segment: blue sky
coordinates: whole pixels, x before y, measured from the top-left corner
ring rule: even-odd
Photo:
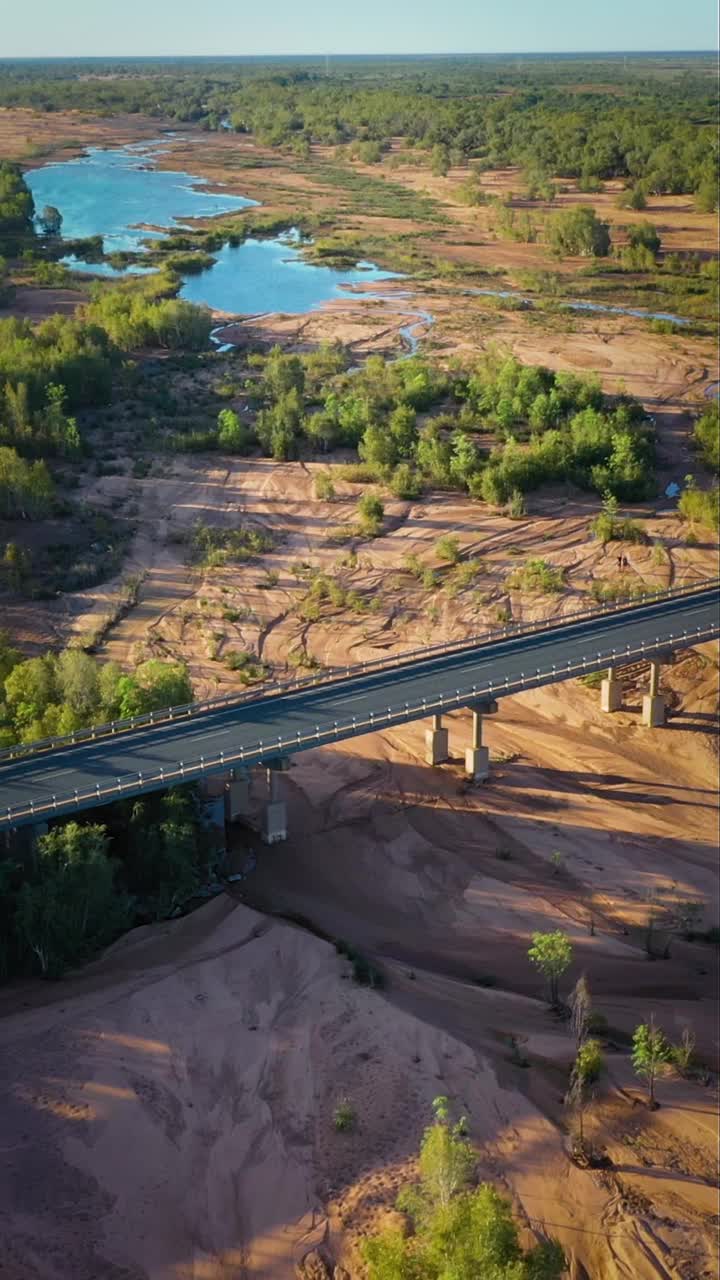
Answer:
[[[260,5],[254,0],[216,0],[203,6],[196,0],[125,0],[118,6],[100,0],[34,0],[24,3],[5,0],[0,57],[113,55],[232,54],[242,55],[328,53],[478,52],[709,49],[717,46],[717,6],[714,0],[604,0],[600,3],[584,0],[356,0],[276,0]]]

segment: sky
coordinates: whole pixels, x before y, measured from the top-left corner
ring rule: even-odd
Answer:
[[[717,44],[717,0],[603,0],[592,4],[585,0],[441,0],[357,0],[356,4],[334,0],[275,0],[263,5],[250,0],[217,0],[204,5],[195,0],[125,0],[117,6],[102,0],[46,0],[0,0],[0,58],[41,56],[240,55],[334,53],[549,52],[714,49]]]

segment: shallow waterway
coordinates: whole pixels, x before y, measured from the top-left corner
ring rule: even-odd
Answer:
[[[164,150],[161,142],[112,149],[91,148],[80,158],[44,166],[25,174],[39,212],[46,204],[58,208],[63,218],[62,233],[67,240],[102,235],[106,254],[118,251],[143,252],[142,240],[163,238],[167,233],[188,227],[188,219],[212,217],[257,205],[255,200],[208,188],[206,180],[188,173],[156,169],[155,160]],[[217,260],[211,267],[186,279],[180,291],[182,298],[233,314],[303,313],[341,295],[347,285],[394,279],[397,275],[365,261],[343,270],[309,263],[302,257],[296,232],[270,239],[250,239],[235,247],[227,245],[214,255]],[[88,263],[69,256],[64,260],[71,269],[97,275],[119,277],[155,270],[137,263],[120,270],[106,262]]]
[[[112,149],[90,148],[82,157],[33,169],[25,175],[39,212],[46,204],[58,208],[63,217],[62,234],[67,240],[102,235],[106,254],[118,251],[143,252],[143,239],[161,239],[169,232],[186,229],[189,219],[209,218],[257,205],[256,201],[216,189],[210,190],[206,179],[183,172],[157,169],[156,157],[167,152],[169,138]],[[185,299],[233,315],[257,315],[281,312],[300,315],[340,296],[349,287],[399,279],[398,273],[383,270],[370,262],[359,262],[350,268],[337,268],[309,262],[302,255],[299,236],[290,229],[285,235],[264,239],[249,239],[237,246],[226,245],[216,253],[214,265],[185,279],[179,294]],[[689,320],[674,314],[579,300],[562,303],[569,310],[624,315],[687,326]],[[119,270],[108,262],[88,263],[69,256],[64,261],[75,271],[115,277],[152,272],[156,268],[133,264]],[[431,313],[395,306],[390,309],[416,319],[401,332],[411,351],[417,347],[417,329],[434,322]],[[467,288],[460,291],[467,295],[515,298],[532,308],[533,300],[514,290]],[[391,303],[389,296],[366,289],[362,296]]]

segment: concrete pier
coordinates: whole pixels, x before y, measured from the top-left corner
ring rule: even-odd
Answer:
[[[442,727],[442,716],[438,714],[432,717],[432,727],[425,730],[425,760],[428,765],[437,765],[447,761],[449,757],[448,746],[448,730]]]
[[[623,691],[621,683],[619,682],[614,668],[609,667],[607,673],[607,677],[602,680],[601,687],[601,710],[608,713],[618,711],[621,707],[622,703]]]
[[[230,824],[241,817],[248,816],[250,809],[250,780],[249,773],[246,769],[234,768],[226,780],[224,793],[225,821]]]
[[[472,707],[471,711],[472,717],[472,731],[471,746],[465,749],[465,769],[467,776],[476,781],[485,780],[489,775],[490,770],[489,761],[489,749],[482,744],[482,714],[491,708]]]
[[[280,792],[279,779],[283,766],[279,768],[267,768],[268,792],[268,801],[264,810],[261,835],[264,843],[271,844],[287,839],[287,807],[285,801],[280,798]]]
[[[662,727],[665,723],[665,714],[666,708],[664,695],[659,691],[660,662],[655,661],[650,663],[650,681],[648,693],[642,697],[642,723],[647,727]]]

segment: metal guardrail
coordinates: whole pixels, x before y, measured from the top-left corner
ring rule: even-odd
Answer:
[[[623,661],[650,656],[679,641],[688,644],[716,638],[720,631],[719,625],[671,633],[634,648],[598,650],[595,658],[559,665],[554,663],[543,671],[538,668],[532,673],[497,684],[493,682],[457,689],[454,694],[395,707],[389,706],[386,712],[360,719],[353,716],[341,723],[336,720],[330,729],[322,729],[317,724],[315,732],[259,741],[253,746],[233,752],[222,752],[210,757],[201,756],[188,762],[180,761],[172,768],[149,774],[140,771],[117,778],[113,784],[51,796],[50,801],[9,806],[0,814],[0,829],[22,822],[47,820],[54,816],[121,798],[126,791],[133,794],[160,789],[239,765],[252,765],[275,756],[376,730],[381,727],[421,718],[459,707],[482,697],[493,698],[504,696],[546,683],[552,683],[590,673]]]
[[[460,653],[481,645],[533,635],[576,622],[598,618],[641,607],[646,604],[687,597],[720,584],[714,578],[671,589],[646,592],[632,600],[613,601],[604,607],[583,610],[550,619],[542,619],[532,623],[510,623],[466,639],[442,642],[438,644],[366,661],[311,676],[275,681],[211,699],[196,701],[110,722],[25,744],[15,744],[0,751],[0,762],[18,759],[146,727],[150,727],[235,706],[240,707],[259,698],[281,695],[389,669],[399,668],[412,661],[453,653]]]

